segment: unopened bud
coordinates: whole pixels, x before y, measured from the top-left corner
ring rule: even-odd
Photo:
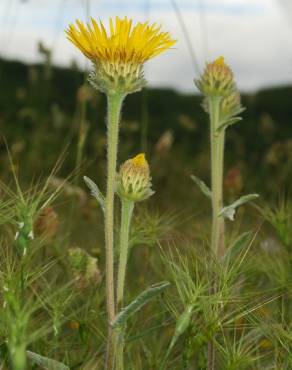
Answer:
[[[232,93],[236,88],[233,76],[233,73],[229,66],[225,62],[224,57],[219,57],[214,61],[207,64],[204,72],[200,79],[196,80],[195,83],[198,88],[204,95],[209,96],[219,96],[224,97]]]
[[[117,176],[117,192],[120,198],[133,201],[140,201],[144,200],[148,198],[154,193],[151,188],[151,179],[149,167],[147,160],[145,158],[145,154],[140,154],[135,157],[126,161],[125,163],[121,165],[120,170]]]

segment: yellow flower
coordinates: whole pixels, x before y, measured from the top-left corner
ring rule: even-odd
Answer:
[[[154,193],[151,189],[151,178],[150,173],[149,166],[144,153],[141,153],[133,158],[128,160],[120,166],[120,170],[117,176],[117,192],[120,198],[133,201],[141,201],[146,199]]]
[[[135,166],[139,168],[148,168],[148,164],[146,160],[145,155],[144,153],[141,153],[137,155],[132,159],[131,158],[132,165]]]
[[[162,32],[160,27],[155,24],[151,25],[147,22],[143,23],[137,23],[134,27],[132,21],[126,17],[122,19],[116,17],[115,21],[110,17],[110,22],[109,33],[105,28],[102,22],[98,22],[92,18],[90,23],[84,25],[81,21],[77,20],[75,25],[71,23],[66,31],[68,39],[76,46],[80,49],[82,53],[94,63],[96,67],[95,85],[101,90],[105,92],[120,90],[124,92],[131,92],[139,90],[144,86],[145,82],[143,78],[143,63],[161,53],[174,45],[176,41],[171,38],[169,32]]]
[[[220,66],[224,66],[225,64],[225,58],[222,56],[221,56],[217,58],[214,62],[215,65]]]

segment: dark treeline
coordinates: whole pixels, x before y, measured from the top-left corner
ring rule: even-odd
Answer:
[[[36,65],[27,65],[20,62],[0,60],[0,122],[1,132],[9,143],[26,138],[26,146],[31,147],[32,153],[41,153],[49,159],[48,145],[51,153],[61,150],[65,141],[78,140],[78,123],[80,119],[80,107],[86,99],[86,119],[89,124],[89,133],[86,145],[86,154],[88,158],[104,156],[104,142],[105,126],[104,122],[105,112],[105,96],[87,89],[86,97],[80,88],[86,79],[83,72],[78,70],[76,66],[69,68],[51,67],[49,61]],[[176,152],[175,156],[189,162],[197,154],[206,152],[209,142],[208,127],[205,114],[201,107],[201,96],[194,94],[185,94],[169,89],[155,89],[150,88],[128,97],[124,109],[121,139],[128,143],[124,146],[126,154],[144,150],[143,143],[147,142],[148,154],[152,154],[155,147],[165,132],[170,132],[173,139],[172,146]],[[243,114],[244,122],[229,129],[227,137],[226,158],[227,166],[246,163],[249,172],[260,171],[267,172],[290,159],[292,143],[292,85],[262,90],[252,94],[243,94],[242,100],[246,110]],[[74,155],[70,167],[74,167]]]

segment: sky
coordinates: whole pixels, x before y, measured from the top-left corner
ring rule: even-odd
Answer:
[[[110,16],[129,16],[138,21],[148,20],[161,24],[163,29],[170,32],[178,42],[174,48],[148,62],[145,66],[146,77],[151,86],[166,86],[188,92],[195,91],[193,81],[201,72],[206,62],[223,55],[234,71],[239,88],[245,91],[253,91],[266,87],[292,83],[292,0],[0,0],[0,56],[31,62],[35,62],[41,60],[36,47],[39,40],[46,46],[53,49],[53,63],[59,65],[69,65],[74,59],[82,69],[88,65],[81,53],[67,40],[63,32],[68,24],[78,18],[85,21],[89,15],[100,19],[106,23]]]

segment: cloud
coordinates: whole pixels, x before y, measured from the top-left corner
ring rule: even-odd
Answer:
[[[291,23],[274,0],[200,0],[176,0],[180,7],[198,63],[202,69],[206,60],[210,60],[220,55],[224,55],[232,67],[237,78],[239,87],[245,90],[253,90],[260,87],[292,82],[292,50],[290,46],[292,34]],[[28,4],[23,4],[17,8],[10,5],[9,15],[3,22],[3,31],[0,36],[1,54],[11,57],[32,61],[38,60],[37,48],[36,44],[39,40],[43,40],[47,46],[54,48],[54,61],[59,64],[68,65],[73,58],[77,60],[84,67],[84,57],[66,40],[63,31],[67,24],[78,17],[86,20],[85,0],[29,0]],[[198,73],[192,60],[178,19],[168,0],[149,0],[150,7],[148,13],[148,18],[163,25],[163,29],[170,31],[178,41],[176,47],[146,64],[146,76],[152,86],[167,86],[186,91],[194,91],[193,78]],[[98,15],[103,19],[115,13],[122,15],[127,14],[140,20],[145,20],[145,2],[141,0],[102,0],[92,3],[91,14]],[[124,4],[123,9],[116,4]],[[198,4],[191,8],[191,4]]]

